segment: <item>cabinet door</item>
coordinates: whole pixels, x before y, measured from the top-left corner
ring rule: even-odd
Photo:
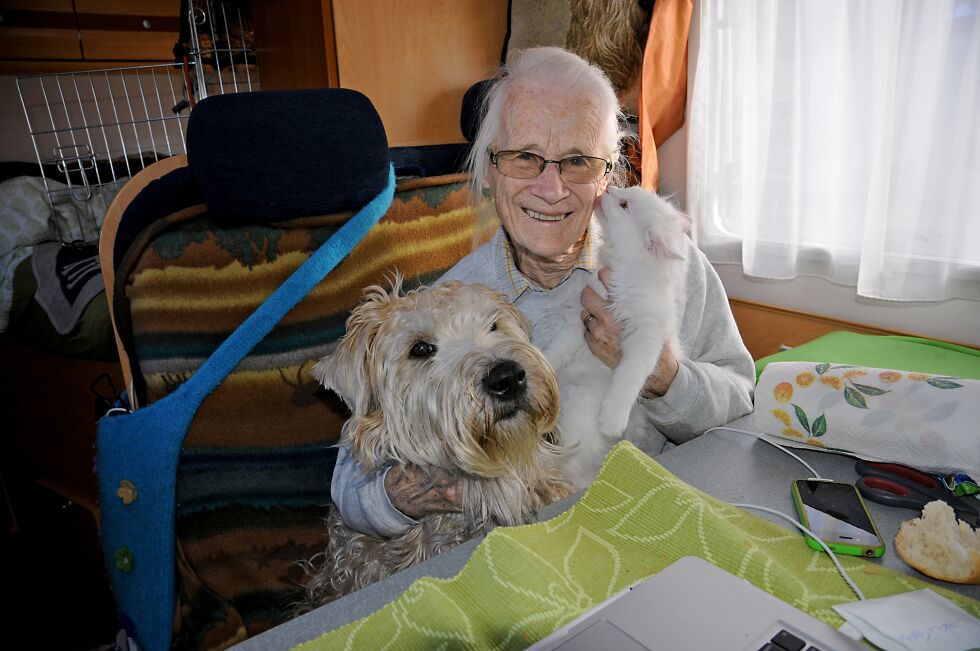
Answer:
[[[71,0],[0,0],[0,59],[27,59],[40,60],[81,59],[81,49]]]
[[[92,68],[102,62],[113,61],[121,65],[132,62],[168,62],[173,60],[173,47],[179,37],[179,0],[0,0],[0,71],[22,73]]]
[[[471,84],[490,76],[498,64],[507,24],[507,0],[416,0],[410,3],[399,0],[333,0],[332,6],[340,87],[358,89],[370,98],[380,113],[391,146],[408,146],[465,142],[459,126],[462,97]]]
[[[278,3],[268,2],[252,2],[252,17],[258,64],[261,75],[263,89],[274,90],[309,88],[338,87],[333,18],[330,0],[290,0],[288,10]]]
[[[180,3],[173,0],[140,0],[136,1],[112,0],[75,0],[84,59],[95,61],[173,61],[173,47],[179,36],[179,11]]]

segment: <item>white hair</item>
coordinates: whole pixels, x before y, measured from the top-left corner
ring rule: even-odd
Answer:
[[[594,100],[599,118],[597,141],[600,157],[611,157],[615,165],[613,174],[618,176],[622,162],[618,154],[621,141],[625,134],[622,128],[624,120],[614,88],[601,69],[567,50],[551,46],[526,49],[517,53],[513,60],[499,69],[493,83],[482,100],[480,109],[483,117],[467,158],[466,166],[471,174],[471,198],[474,204],[479,204],[488,177],[490,164],[488,150],[501,134],[512,88],[531,87],[541,89],[553,89],[563,95],[571,93],[589,97]]]

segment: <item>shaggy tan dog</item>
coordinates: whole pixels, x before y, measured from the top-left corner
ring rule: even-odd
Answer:
[[[341,439],[355,459],[369,470],[391,461],[456,473],[462,486],[462,513],[428,515],[399,538],[381,539],[356,532],[345,525],[335,507],[327,517],[329,544],[307,588],[308,607],[319,605],[367,585],[496,526],[524,524],[537,509],[572,491],[560,474],[561,450],[556,429],[560,401],[555,374],[545,358],[529,341],[530,326],[525,317],[503,296],[484,287],[451,282],[400,295],[400,279],[394,280],[391,293],[376,285],[365,289],[365,300],[352,312],[337,350],[316,364],[313,375],[343,398],[353,412],[344,426]]]

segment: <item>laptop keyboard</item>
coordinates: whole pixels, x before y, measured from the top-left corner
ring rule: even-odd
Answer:
[[[806,651],[820,651],[819,647],[811,646],[807,647],[807,642],[799,637],[783,629],[778,632],[767,643],[760,647],[759,651],[802,651],[806,646]]]

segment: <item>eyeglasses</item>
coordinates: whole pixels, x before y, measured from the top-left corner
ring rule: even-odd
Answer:
[[[560,160],[549,160],[531,152],[503,150],[495,153],[487,149],[491,162],[501,174],[512,178],[525,179],[535,178],[543,172],[547,164],[556,162],[561,179],[571,183],[590,183],[598,180],[613,169],[613,163],[602,158],[580,155],[570,156]]]

